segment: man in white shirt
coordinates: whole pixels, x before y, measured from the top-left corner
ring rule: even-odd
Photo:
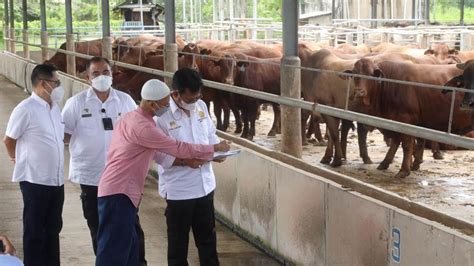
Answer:
[[[198,160],[185,160],[168,155],[157,159],[159,165],[159,194],[168,201],[165,213],[167,221],[168,247],[168,265],[187,265],[187,259],[189,235],[190,228],[192,228],[199,255],[200,265],[219,265],[216,246],[215,218],[213,200],[213,193],[216,186],[214,173],[210,162]],[[197,71],[187,68],[183,68],[175,73],[173,77],[173,89],[169,111],[157,118],[157,125],[168,135],[178,140],[195,144],[215,144],[219,143],[214,124],[210,118],[206,104],[201,99],[202,79]]]
[[[70,157],[69,178],[72,182],[80,184],[83,213],[89,228],[92,240],[94,254],[97,254],[97,242],[98,218],[97,197],[99,181],[105,166],[108,151],[115,123],[122,115],[136,109],[136,104],[130,95],[112,88],[112,71],[109,61],[102,57],[92,57],[86,65],[87,79],[92,87],[75,95],[67,101],[62,112],[62,116],[65,127],[65,142],[69,144]],[[136,231],[140,236],[140,265],[146,265],[144,253],[144,241],[143,232],[138,222]]]
[[[62,100],[64,93],[56,68],[50,65],[40,64],[33,69],[31,76],[33,91],[32,95],[17,105],[10,116],[4,140],[10,159],[15,165],[13,175],[13,182],[19,182],[24,201],[23,218],[23,241],[24,261],[26,265],[38,265],[53,266],[60,265],[60,247],[59,234],[62,228],[62,214],[64,199],[63,167],[64,163],[64,126],[61,121],[61,113],[57,103]]]

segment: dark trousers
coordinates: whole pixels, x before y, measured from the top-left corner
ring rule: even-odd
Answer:
[[[45,186],[24,181],[20,183],[20,187],[23,197],[24,206],[23,213],[23,239],[24,261],[25,266],[53,266],[60,265],[60,245],[59,234],[62,228],[62,214],[64,199],[64,186]]]
[[[139,258],[139,233],[137,229],[138,218],[137,214],[138,210],[131,201],[125,194],[117,194],[98,198],[99,227],[97,237],[97,249],[96,266],[131,266],[140,265]]]
[[[83,211],[84,218],[85,218],[90,231],[94,253],[97,256],[97,234],[99,226],[98,202],[97,197],[98,186],[82,185],[81,183],[81,199]],[[145,248],[144,233],[141,227],[139,220],[138,213],[137,218],[136,228],[139,240],[139,259],[140,265],[147,265],[147,262],[145,258]]]
[[[200,265],[206,266],[219,265],[216,246],[215,218],[213,200],[213,192],[204,197],[196,199],[184,200],[167,200],[167,205],[165,213],[167,224],[168,246],[168,265],[175,266],[188,265],[187,259],[190,227],[192,228],[195,244],[198,250]]]

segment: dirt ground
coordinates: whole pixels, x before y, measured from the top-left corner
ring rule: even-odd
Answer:
[[[426,149],[424,155],[424,161],[418,171],[413,171],[410,176],[404,179],[394,179],[395,174],[400,170],[402,155],[401,146],[396,154],[394,162],[390,166],[388,170],[383,171],[375,169],[383,159],[388,149],[380,132],[376,130],[368,135],[368,147],[369,155],[375,164],[365,165],[359,156],[356,132],[350,132],[348,138],[347,159],[341,167],[335,168],[320,163],[326,147],[319,144],[311,144],[303,147],[303,160],[311,164],[327,168],[371,184],[381,188],[398,194],[415,202],[424,204],[432,208],[450,215],[470,222],[474,221],[474,151],[459,150],[455,151],[444,151],[444,160],[433,160],[431,150]],[[267,137],[273,121],[273,112],[271,106],[266,111],[262,109],[260,118],[256,123],[256,135],[253,142],[270,149],[280,150],[281,136]],[[227,132],[238,136],[241,134],[234,134],[235,124],[231,115],[231,125]],[[325,133],[325,125],[321,124],[321,130]]]

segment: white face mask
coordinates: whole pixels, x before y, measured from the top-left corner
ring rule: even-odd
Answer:
[[[64,89],[61,84],[60,86],[54,88],[52,92],[49,94],[52,102],[59,103],[63,98],[65,93]]]
[[[180,102],[180,106],[184,109],[189,111],[193,111],[195,109],[196,103],[190,103],[192,104],[186,103],[185,102],[181,100]]]
[[[100,92],[104,92],[108,91],[112,84],[112,77],[110,76],[105,75],[101,75],[91,80],[91,84],[93,88]]]

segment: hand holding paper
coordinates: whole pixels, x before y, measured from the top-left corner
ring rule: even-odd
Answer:
[[[220,160],[226,158],[230,156],[234,156],[240,154],[241,150],[240,149],[236,149],[238,150],[234,150],[225,152],[215,152],[214,155],[213,160]]]

